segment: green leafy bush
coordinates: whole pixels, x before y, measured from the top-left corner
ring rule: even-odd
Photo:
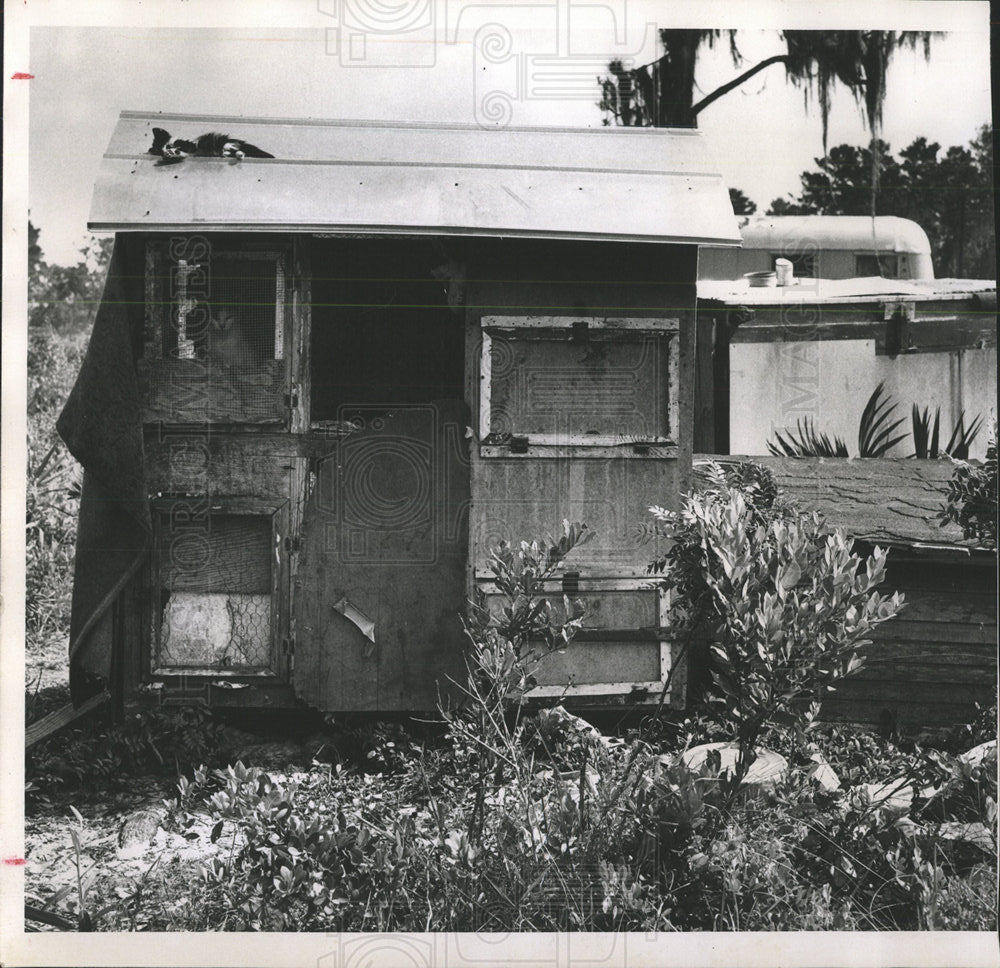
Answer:
[[[107,784],[151,769],[181,771],[205,761],[217,748],[220,728],[206,711],[197,707],[181,707],[174,709],[146,709],[129,714],[121,723],[113,724],[99,719],[89,725],[58,733],[34,746],[26,755],[25,774],[28,804],[43,804],[51,801],[55,795],[83,788],[90,784]]]
[[[882,596],[874,590],[884,580],[886,553],[877,547],[866,561],[853,553],[853,541],[841,530],[828,530],[819,514],[806,514],[778,497],[768,470],[758,465],[751,475],[746,468],[731,472],[709,461],[706,489],[686,496],[678,513],[654,506],[651,510],[662,534],[674,540],[671,549],[650,565],[674,596],[673,616],[678,629],[707,629],[712,639],[712,678],[717,691],[710,696],[740,747],[733,782],[740,783],[752,764],[756,745],[767,726],[780,725],[804,730],[815,721],[822,700],[838,680],[860,669],[865,661],[859,652],[873,628],[895,616],[903,604],[903,595]]]
[[[55,432],[55,421],[76,376],[85,342],[80,334],[56,334],[49,329],[30,329],[28,357],[28,418],[26,512],[26,669],[55,667],[64,669],[68,664],[68,637],[72,571],[81,476],[79,468]]]
[[[985,459],[981,464],[960,460],[954,460],[955,469],[948,488],[946,503],[941,515],[942,526],[954,522],[962,529],[964,538],[974,541],[985,548],[995,549],[997,538],[998,481],[997,472],[997,423],[995,418]]]
[[[805,735],[814,699],[850,665],[850,653],[885,601],[870,591],[880,577],[881,557],[862,564],[840,540],[781,501],[772,478],[751,464],[712,477],[715,498],[701,497],[700,514],[673,518],[675,543],[664,557],[680,628],[695,628],[707,614],[736,658],[717,667],[730,686],[710,707],[716,720],[697,714],[670,728],[655,715],[626,740],[606,737],[560,706],[538,709],[529,699],[539,663],[549,650],[570,646],[582,615],[578,602],[549,603],[543,588],[589,531],[567,522],[559,539],[499,546],[491,560],[500,603],[477,599],[469,618],[468,670],[457,701],[441,709],[445,733],[419,744],[399,726],[371,729],[360,769],[314,765],[308,772],[282,776],[239,764],[182,781],[174,815],[182,825],[207,810],[214,840],[227,848],[204,870],[204,906],[217,926],[283,930],[455,931],[602,930],[870,930],[982,924],[982,911],[960,913],[971,870],[988,866],[980,848],[971,865],[967,846],[946,842],[948,822],[983,823],[995,812],[995,771],[842,727],[818,725]],[[737,797],[738,778],[723,776],[718,751],[691,770],[680,755],[684,747],[717,738],[721,729],[750,743],[759,736],[792,753],[790,775],[770,788]],[[895,778],[921,793],[905,815],[872,799],[864,785]],[[843,776],[844,790],[827,790],[815,782],[810,756],[819,749]],[[749,619],[733,604],[742,588],[764,621]],[[767,620],[774,609],[786,635],[772,643]],[[747,562],[752,548],[764,564]],[[810,608],[824,620],[801,617]]]

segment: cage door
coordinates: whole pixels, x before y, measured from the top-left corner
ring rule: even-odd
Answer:
[[[191,513],[187,501],[172,506],[160,504],[156,518],[156,547],[154,555],[151,636],[153,674],[269,675],[276,673],[284,603],[285,571],[283,510],[215,508],[207,513]]]

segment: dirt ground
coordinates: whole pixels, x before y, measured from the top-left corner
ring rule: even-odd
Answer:
[[[169,784],[158,779],[142,778],[128,781],[116,792],[99,791],[78,800],[82,825],[69,810],[54,809],[25,819],[25,904],[72,919],[83,907],[97,913],[111,906],[117,918],[128,919],[128,899],[135,896],[152,871],[172,868],[175,875],[195,878],[200,862],[223,849],[222,843],[210,844],[210,825],[206,822],[191,828],[196,837],[186,838],[180,833],[158,829],[149,845],[122,850],[119,846],[119,834],[125,819],[137,810],[161,807]],[[53,926],[29,922],[30,927],[42,930],[59,930]],[[78,833],[81,848],[77,852],[71,832],[74,827]],[[190,894],[176,898],[177,906],[192,902]]]
[[[211,822],[203,817],[182,831],[170,817],[165,802],[177,797],[176,777],[167,769],[151,774],[116,778],[110,783],[56,790],[26,811],[24,848],[25,904],[70,923],[61,930],[76,930],[81,909],[91,911],[99,928],[167,930],[171,923],[195,924],[200,894],[198,883],[203,863],[235,846],[232,832],[226,829],[214,844],[211,840]],[[33,722],[69,701],[66,643],[54,640],[25,667],[26,719]],[[292,743],[262,743],[261,737],[228,727],[222,735],[223,754],[277,770],[289,765],[309,762],[309,750]],[[27,931],[58,931],[61,927],[34,920],[26,920]],[[122,846],[123,831],[145,824],[149,837],[133,836]]]

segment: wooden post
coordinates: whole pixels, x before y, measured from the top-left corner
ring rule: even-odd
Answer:
[[[715,383],[714,364],[716,327],[714,316],[700,311],[696,318],[695,372],[694,405],[694,452],[707,454],[716,453]]]
[[[714,329],[713,362],[714,410],[714,446],[710,452],[727,456],[730,452],[730,339],[733,327],[728,310],[723,315],[716,319]]]

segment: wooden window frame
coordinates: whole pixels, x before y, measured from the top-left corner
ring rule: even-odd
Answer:
[[[291,501],[263,501],[241,497],[226,499],[180,496],[175,498],[159,497],[150,502],[153,520],[153,541],[149,561],[149,610],[143,625],[146,631],[147,649],[145,665],[153,679],[166,679],[184,676],[221,679],[282,680],[283,676],[280,670],[282,643],[287,635],[289,571],[290,521]],[[186,665],[169,666],[159,664],[159,594],[162,587],[160,572],[161,517],[180,502],[186,502],[206,517],[215,514],[232,516],[265,517],[270,518],[272,567],[271,571],[270,652],[268,668],[226,668]]]
[[[482,340],[480,360],[479,425],[479,454],[486,458],[547,457],[589,457],[674,458],[678,452],[679,400],[679,356],[680,318],[648,317],[514,316],[485,316],[481,318]],[[651,338],[665,338],[667,343],[667,381],[666,436],[654,435],[624,440],[619,435],[587,434],[525,434],[526,446],[515,451],[509,443],[493,441],[491,405],[492,387],[492,345],[494,336],[507,335],[523,340],[552,339],[554,335],[569,338],[580,323],[586,324],[589,339],[612,340],[619,334]]]
[[[249,426],[288,430],[293,425],[296,393],[292,386],[292,324],[297,315],[294,280],[290,270],[294,257],[293,250],[271,240],[259,242],[226,240],[222,242],[213,241],[207,255],[193,262],[210,262],[215,258],[243,261],[257,260],[273,262],[275,267],[275,308],[273,362],[282,364],[289,406],[284,416],[264,420],[250,419],[236,413],[217,419],[193,421],[182,418],[167,421],[149,414],[150,402],[143,398],[144,424],[165,423],[180,425],[208,423],[227,426]],[[162,351],[165,329],[171,325],[170,316],[174,302],[169,295],[169,281],[176,266],[186,264],[186,260],[172,257],[175,239],[152,238],[145,241],[144,320],[142,350],[142,361],[145,366],[155,366],[157,362],[167,358]]]
[[[585,636],[578,641],[601,642],[622,641],[625,637],[659,643],[660,678],[646,682],[630,680],[604,683],[588,683],[577,685],[541,684],[524,694],[526,700],[545,700],[563,697],[585,699],[625,696],[645,692],[647,702],[656,702],[672,673],[674,636],[668,634],[671,599],[670,591],[659,585],[651,585],[648,581],[632,579],[580,579],[575,594],[596,594],[619,591],[648,591],[656,594],[658,627],[650,629],[597,628],[585,630]],[[679,705],[683,703],[683,684],[672,682],[667,704]],[[500,594],[495,582],[478,582],[478,588],[486,594]],[[550,594],[562,594],[561,578],[548,581]]]

